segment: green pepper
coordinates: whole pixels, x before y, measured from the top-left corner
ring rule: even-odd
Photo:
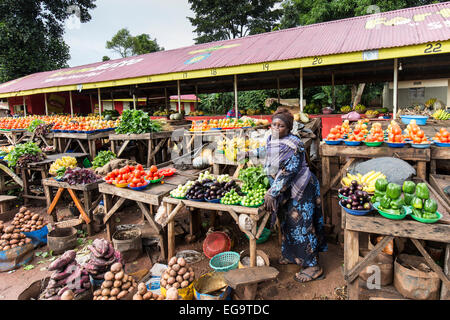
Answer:
[[[435,213],[437,210],[437,202],[433,199],[428,199],[424,201],[423,209],[424,211],[430,213]]]
[[[398,209],[383,209],[384,212],[395,215],[400,215],[400,210]]]
[[[411,206],[416,209],[421,209],[423,208],[423,204],[422,199],[418,198],[419,197],[414,197],[411,203]]]
[[[423,212],[422,214],[422,210],[414,208],[412,210],[413,215],[415,215],[417,217],[422,218]]]
[[[415,196],[414,194],[406,193],[404,193],[403,196],[404,203],[407,205],[410,205],[412,201]]]
[[[374,196],[371,197],[371,203],[375,203],[379,201],[378,199],[380,198],[378,197],[374,195]]]
[[[375,183],[375,189],[382,192],[385,192],[388,185],[388,181],[384,178],[378,178]]]
[[[404,204],[404,202],[402,198],[401,197],[397,198],[399,199],[391,200],[390,205],[392,209],[400,209]]]
[[[403,192],[405,193],[414,194],[416,186],[414,182],[410,181],[404,181],[402,188]]]
[[[391,199],[386,195],[380,199],[380,204],[381,208],[385,209],[389,209],[390,207],[390,205]]]
[[[374,196],[381,198],[381,197],[385,196],[386,193],[382,191],[375,190],[374,192]]]
[[[391,199],[395,199],[399,198],[402,192],[401,187],[400,185],[393,183],[389,183],[386,190],[386,195]]]
[[[421,198],[422,199],[428,199],[429,197],[429,191],[428,187],[426,183],[418,183],[416,187],[416,193],[417,197]]]

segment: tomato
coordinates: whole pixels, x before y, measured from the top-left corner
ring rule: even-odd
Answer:
[[[327,140],[335,140],[336,138],[336,136],[335,135],[330,133],[327,137]]]
[[[396,135],[394,141],[394,142],[399,143],[403,141],[403,139],[401,135]]]
[[[413,142],[416,144],[420,144],[422,140],[422,139],[416,136],[413,137]]]
[[[120,174],[124,174],[130,171],[125,167],[123,168],[122,168],[119,170]]]
[[[124,180],[123,180],[121,180],[117,183],[120,184],[124,184],[128,182]]]
[[[141,171],[143,171],[143,166],[140,164],[139,163],[136,167],[136,170]]]
[[[150,168],[150,172],[153,173],[157,172],[158,170],[156,166],[154,165],[153,164]]]
[[[136,184],[132,183],[128,186],[130,187],[135,188],[138,186]]]
[[[145,185],[146,184],[139,183],[138,182],[137,187],[141,187]]]
[[[417,132],[417,137],[422,138],[424,137],[424,131],[419,129]]]
[[[396,126],[392,128],[391,132],[395,135],[399,135],[401,134],[401,130],[400,127]]]
[[[134,177],[139,178],[144,174],[142,173],[144,172],[135,170],[134,173]]]

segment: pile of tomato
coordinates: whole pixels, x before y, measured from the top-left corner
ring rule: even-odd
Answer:
[[[363,132],[360,131],[358,134],[352,133],[351,132],[346,141],[358,141],[360,142],[364,140],[364,136]]]
[[[365,142],[383,142],[384,140],[384,133],[381,127],[381,124],[377,123],[374,123],[369,133],[366,137]]]
[[[450,143],[450,133],[448,132],[446,128],[441,128],[435,135],[432,139],[441,143]]]
[[[415,123],[414,122],[410,122],[407,127],[405,131],[407,132],[407,138],[411,139],[413,144],[428,144],[430,143],[425,135],[424,131]]]
[[[405,142],[405,138],[399,125],[394,125],[388,129],[388,142],[393,143],[403,143]]]
[[[176,171],[176,169],[174,168],[163,168],[165,169],[161,169],[156,172],[161,176],[168,177],[173,175]]]
[[[135,188],[136,187],[141,187],[146,185],[149,183],[145,179],[146,173],[142,165],[138,164],[137,166],[126,166],[120,169],[116,169],[111,172],[105,177],[105,181],[110,184],[129,184],[129,187]]]
[[[149,170],[146,174],[145,178],[150,181],[153,181],[158,180],[164,176],[160,173],[155,165],[152,165]]]
[[[340,125],[337,125],[331,129],[329,134],[327,136],[326,140],[335,141],[343,138],[345,132]]]

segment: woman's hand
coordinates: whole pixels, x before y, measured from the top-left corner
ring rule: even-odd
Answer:
[[[267,191],[264,197],[264,206],[267,211],[272,212],[276,211],[277,208],[275,206],[275,198],[271,195],[270,195],[269,191]]]

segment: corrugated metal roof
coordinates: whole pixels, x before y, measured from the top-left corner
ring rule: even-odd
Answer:
[[[267,62],[363,51],[377,49],[408,46],[450,39],[450,2],[399,10],[374,15],[370,15],[293,28],[224,41],[220,41],[153,53],[77,67],[47,72],[38,73],[0,85],[0,94],[14,92],[60,86],[92,83],[188,71],[236,66]]]

